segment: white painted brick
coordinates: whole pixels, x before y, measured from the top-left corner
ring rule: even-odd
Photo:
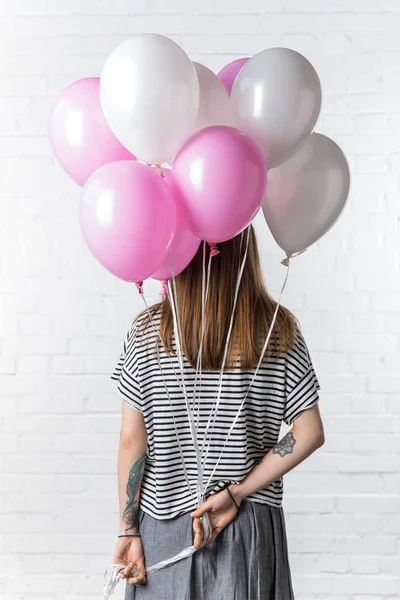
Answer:
[[[397,543],[396,537],[388,535],[384,536],[379,534],[379,532],[371,536],[362,536],[348,535],[335,538],[331,547],[333,552],[340,554],[357,554],[363,556],[380,555],[392,555],[396,553]]]
[[[354,454],[346,459],[345,455],[342,460],[338,461],[339,465],[338,468],[339,472],[346,473],[357,472],[372,473],[397,472],[400,467],[398,454],[386,454],[384,462],[380,455],[372,455]]]
[[[376,134],[388,132],[388,119],[387,115],[383,114],[364,114],[358,116],[356,121],[358,128],[361,132],[368,133],[376,133]]]
[[[384,354],[387,352],[394,352],[396,347],[397,341],[396,336],[382,333],[383,334],[358,334],[354,333],[351,335],[337,335],[334,339],[334,349],[338,352],[360,353],[370,354],[372,348],[374,352],[380,352]]]
[[[355,495],[353,496],[338,496],[336,499],[337,507],[337,511],[340,512],[355,514],[366,513],[370,512],[380,514],[385,514],[389,513],[397,514],[399,510],[400,498],[393,496],[380,496],[376,495],[368,496]]]
[[[339,576],[334,579],[332,583],[332,588],[335,593],[356,593],[377,595],[381,597],[382,594],[394,594],[397,590],[397,582],[395,578],[387,576],[380,577],[352,576],[351,577]]]
[[[365,389],[365,383],[363,378],[352,374],[351,376],[341,375],[324,375],[320,376],[321,385],[327,393],[331,394],[335,393],[336,394],[344,393],[361,392]]]
[[[347,573],[349,566],[349,561],[347,556],[324,555],[317,558],[317,567],[321,572],[330,573]]]
[[[352,412],[355,414],[374,414],[379,413],[384,411],[385,401],[384,396],[378,395],[370,395],[352,399]]]
[[[377,452],[383,454],[388,452],[392,453],[396,453],[400,439],[399,434],[382,432],[382,433],[372,433],[357,434],[353,436],[353,449],[357,451],[366,452]]]
[[[387,173],[389,170],[389,166],[387,157],[381,155],[367,154],[369,155],[361,156],[357,157],[357,168],[360,173]]]
[[[400,556],[386,557],[386,556],[381,558],[380,563],[381,570],[385,573],[389,573],[394,575],[399,576],[400,572]]]
[[[48,356],[22,356],[17,359],[17,370],[19,374],[24,374],[28,373],[33,374],[42,373],[46,373],[49,371],[50,363]]]
[[[26,354],[41,355],[62,354],[66,352],[67,344],[66,340],[64,339],[49,335],[42,335],[38,336],[20,336],[20,352],[24,355]]]
[[[25,433],[19,437],[18,448],[19,452],[24,452],[29,453],[50,452],[52,449],[52,439],[50,435],[43,434],[39,435],[35,433],[31,435],[26,433]]]
[[[380,354],[354,354],[356,353],[350,355],[350,363],[352,372],[357,374],[381,372],[384,368],[384,357]]]
[[[0,355],[0,373],[4,374],[8,374],[11,375],[16,373],[16,363],[15,359],[6,357],[1,357]]]
[[[324,514],[314,515],[312,519],[299,518],[299,515],[293,514],[286,514],[285,518],[290,535],[295,535],[299,534],[308,535],[319,535],[323,529],[325,536],[334,536],[340,534],[346,534],[352,527],[350,515],[346,518],[344,515],[332,514]]]
[[[17,436],[16,436],[12,434],[0,434],[0,452],[5,455],[16,452],[17,448],[18,442]]]
[[[376,393],[381,392],[379,393],[395,394],[399,397],[400,381],[400,375],[369,375],[367,382],[367,390]]]
[[[323,409],[324,415],[335,414],[340,414],[342,415],[350,413],[352,409],[353,399],[352,395],[340,396],[329,396],[324,393],[324,405]]]
[[[307,595],[314,593],[320,594],[321,593],[329,593],[331,590],[331,578],[322,575],[318,576],[312,576],[314,575],[306,576],[299,575],[293,577],[293,585],[299,593],[303,593]]]
[[[33,314],[31,315],[21,315],[19,321],[20,327],[20,331],[22,334],[33,335],[46,334],[50,333],[51,326],[50,325],[50,319],[44,315]]]
[[[348,559],[348,565],[350,568],[351,572],[362,574],[370,574],[379,573],[380,569],[380,565],[383,559],[379,560],[379,556],[364,557],[354,556],[349,556]]]
[[[371,314],[366,317],[362,315],[354,315],[354,328],[357,333],[363,332],[366,333],[380,333],[387,330],[388,333],[392,333],[389,328],[386,329],[385,324],[385,320],[383,315],[371,315]],[[369,291],[374,291],[369,288],[368,292]],[[371,281],[371,278],[368,279]]]
[[[334,502],[334,498],[330,496],[317,495],[309,496],[305,494],[299,495],[290,494],[285,503],[285,510],[289,513],[299,513],[303,514],[309,512],[313,513],[318,512],[325,513],[329,513],[333,511]]]
[[[382,483],[380,475],[376,474],[336,474],[334,478],[328,475],[315,475],[309,474],[305,479],[304,475],[298,475],[294,472],[286,476],[285,483],[285,488],[289,494],[292,490],[300,493],[330,493],[335,494],[339,493],[366,492],[376,492],[382,488]]]
[[[51,368],[53,373],[70,374],[81,374],[85,373],[84,366],[84,362],[81,358],[74,356],[69,356],[56,356],[52,357],[51,364]]]
[[[102,355],[108,355],[109,349],[109,342],[107,338],[104,338],[92,336],[91,338],[87,337],[78,337],[70,340],[69,345],[69,351],[71,354],[92,356],[93,355],[97,356]]]
[[[395,292],[393,291],[389,294],[385,294],[382,292],[377,292],[372,299],[372,309],[378,311],[383,311],[387,312],[392,311],[398,311],[400,304],[400,292]]]

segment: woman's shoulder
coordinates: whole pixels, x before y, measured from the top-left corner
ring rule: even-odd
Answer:
[[[300,324],[296,323],[296,330],[294,342],[291,348],[287,352],[285,356],[286,362],[289,365],[294,365],[299,369],[305,372],[312,368],[312,361],[310,355],[309,349],[306,342],[305,337],[301,329]]]
[[[138,314],[134,319],[127,334],[127,340],[130,346],[134,346],[146,344],[150,341],[154,341],[155,336],[158,334],[160,325],[160,315],[158,312],[146,310]]]

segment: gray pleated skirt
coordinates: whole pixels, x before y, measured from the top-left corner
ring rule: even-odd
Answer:
[[[283,510],[275,507],[250,501],[244,501],[237,516],[219,535],[213,544],[201,548],[190,557],[156,573],[148,575],[146,584],[138,586],[127,584],[125,600],[294,600],[292,588]],[[144,548],[146,564],[150,566],[161,560],[168,558],[178,553],[184,548],[193,544],[192,519],[188,513],[170,520],[158,520],[140,511],[140,527]]]

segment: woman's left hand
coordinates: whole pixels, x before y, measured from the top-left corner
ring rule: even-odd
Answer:
[[[129,537],[118,538],[117,545],[115,551],[113,561],[114,564],[126,565],[124,569],[120,571],[120,579],[126,579],[129,584],[146,584],[146,579],[145,560],[142,542],[140,537],[131,538]]]
[[[194,544],[196,549],[200,548],[203,544],[203,527],[200,519],[207,511],[212,529],[212,537],[205,545],[210,545],[221,531],[234,519],[238,511],[228,491],[225,489],[212,495],[198,508],[189,515],[194,519],[193,528],[195,533]]]

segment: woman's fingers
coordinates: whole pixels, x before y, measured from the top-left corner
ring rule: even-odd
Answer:
[[[121,579],[125,579],[128,583],[137,585],[146,583],[146,574],[144,564],[142,566],[136,565],[133,563],[129,563],[129,565],[122,571],[120,575]]]
[[[137,585],[142,585],[146,583],[146,578],[132,577],[131,578],[127,578],[127,582],[130,584]]]
[[[195,533],[194,542],[194,546],[196,550],[200,548],[203,542],[203,527],[200,519],[199,518],[195,518],[193,522],[193,529]]]
[[[203,526],[201,521],[200,518],[194,518],[193,523],[193,528],[196,534],[197,533],[203,533]]]
[[[130,576],[133,568],[134,568],[134,564],[133,562],[129,562],[123,570],[122,568],[119,572],[119,576],[121,579],[125,579]]]
[[[211,510],[213,505],[212,503],[212,499],[209,498],[209,499],[199,506],[196,510],[189,514],[193,518],[198,518],[204,515],[207,511]]]

